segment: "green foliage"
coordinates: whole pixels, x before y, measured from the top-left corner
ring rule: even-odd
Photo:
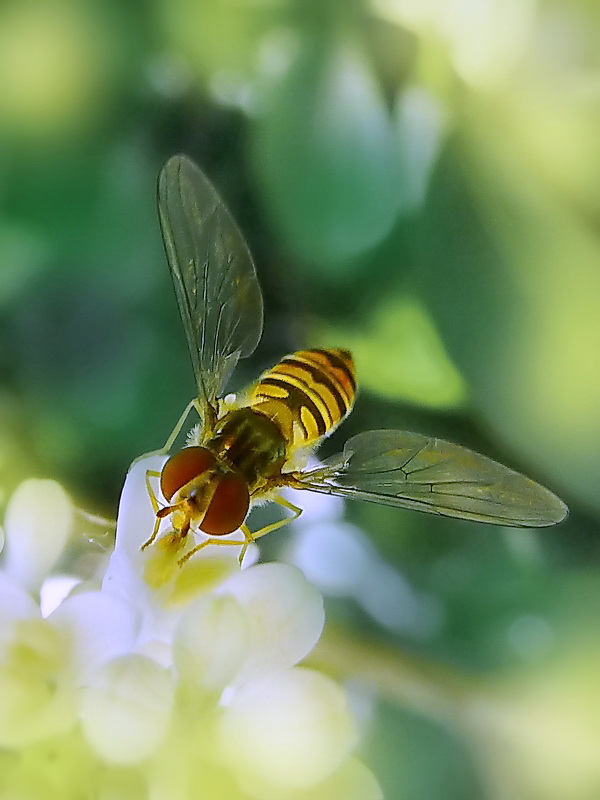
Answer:
[[[379,242],[390,230],[395,220],[399,197],[398,150],[383,99],[361,50],[353,40],[339,36],[335,39],[300,39],[297,45],[298,52],[287,71],[267,97],[255,131],[255,159],[258,179],[265,185],[266,201],[288,244],[307,264],[336,278],[343,278],[350,268],[348,262]]]
[[[445,731],[411,714],[398,712],[386,706],[377,709],[367,747],[367,757],[381,781],[385,798],[401,797],[405,800],[421,800],[425,796],[430,800],[479,800],[482,796],[482,788],[461,742]],[[427,763],[427,770],[422,768]]]
[[[368,321],[358,329],[322,325],[316,332],[316,340],[325,346],[336,346],[339,342],[352,351],[363,389],[388,398],[399,399],[436,408],[453,408],[461,405],[466,400],[466,387],[460,375],[449,359],[431,320],[422,306],[408,295],[399,295],[374,310]]]
[[[518,152],[508,151],[482,109],[474,109],[469,119],[478,119],[475,132],[466,127],[451,141],[437,166],[425,211],[417,281],[440,327],[450,352],[468,380],[476,408],[497,437],[514,448],[585,503],[598,507],[597,476],[600,472],[598,450],[588,445],[600,437],[600,421],[597,401],[600,394],[600,371],[594,345],[600,337],[600,320],[595,311],[600,290],[600,242],[558,193],[535,174],[527,174],[527,165]]]
[[[201,164],[227,200],[255,255],[266,302],[265,333],[257,354],[240,366],[235,389],[295,347],[324,344],[353,349],[361,390],[353,416],[323,449],[331,454],[351,435],[367,428],[399,427],[442,436],[485,452],[550,485],[571,505],[571,520],[552,533],[509,536],[468,524],[350,503],[345,515],[369,536],[380,559],[406,582],[423,613],[412,626],[386,628],[355,601],[338,596],[331,610],[350,630],[368,628],[390,644],[486,675],[535,666],[588,638],[597,618],[600,446],[600,234],[600,130],[597,99],[600,13],[596,3],[493,1],[468,14],[461,3],[270,0],[163,0],[141,3],[5,2],[0,13],[0,475],[5,493],[27,476],[58,477],[87,508],[113,515],[126,466],[139,454],[160,446],[193,392],[193,378],[160,243],[155,207],[155,175],[166,157],[183,150]],[[369,746],[391,798],[401,771],[406,797],[482,797],[470,757],[438,730],[383,710]],[[498,796],[515,796],[501,781],[499,769],[490,780]],[[292,532],[266,544],[272,553],[295,537]]]

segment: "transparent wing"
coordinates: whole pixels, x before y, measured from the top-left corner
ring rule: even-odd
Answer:
[[[158,182],[158,211],[165,248],[189,348],[201,403],[212,406],[240,357],[248,356],[253,352],[261,336],[263,324],[263,301],[253,261],[246,243],[235,222],[211,183],[199,168],[187,156],[177,155],[168,160],[161,170]]]
[[[569,513],[566,505],[550,491],[526,477],[486,457],[452,443],[416,433],[391,430],[381,430],[362,433],[350,439],[341,454],[325,461],[322,467],[300,474],[294,473],[294,487],[453,517],[500,525],[520,527],[542,527],[560,522]]]

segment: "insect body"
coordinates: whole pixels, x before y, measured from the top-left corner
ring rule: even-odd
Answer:
[[[256,537],[243,525],[252,501],[263,499],[277,489],[292,484],[293,475],[281,471],[296,457],[335,428],[352,409],[356,385],[352,357],[348,351],[315,349],[298,352],[287,357],[262,376],[243,403],[221,415],[217,411],[214,425],[197,436],[198,443],[184,448],[169,459],[160,474],[161,491],[166,500],[175,503],[157,511],[157,520],[170,513],[176,537],[170,541],[181,544],[192,526],[211,536],[221,536],[242,528],[248,544]],[[278,497],[278,501],[299,514],[300,510]],[[198,548],[184,556],[186,561]]]
[[[178,559],[182,563],[208,544],[242,545],[240,561],[252,541],[297,517],[302,511],[279,495],[285,486],[499,525],[537,527],[558,523],[568,514],[565,504],[548,490],[528,478],[484,456],[452,443],[416,433],[393,430],[370,431],[350,438],[343,451],[314,469],[303,469],[307,454],[349,414],[357,388],[351,354],[344,350],[322,349],[303,350],[288,356],[263,375],[255,385],[234,402],[220,398],[224,386],[239,358],[252,354],[261,336],[263,321],[262,297],[250,252],[236,224],[211,183],[189,158],[176,155],[165,164],[159,176],[158,207],[165,248],[188,344],[198,390],[162,450],[169,452],[188,414],[194,407],[201,419],[187,446],[169,458],[160,473],[147,473],[147,484],[156,514],[155,529],[143,549],[156,539],[161,520],[169,515],[172,529],[164,541],[178,550],[187,544],[188,534],[200,531],[209,536]],[[295,513],[252,534],[244,522],[252,504],[272,499]],[[167,505],[160,507],[148,479],[157,476]],[[244,534],[244,542],[219,538],[238,529]]]
[[[262,377],[252,394],[252,405],[260,412],[272,417],[283,432],[292,448],[313,444],[335,428],[347,415],[352,407],[356,390],[355,372],[351,354],[344,350],[304,350],[286,357]]]

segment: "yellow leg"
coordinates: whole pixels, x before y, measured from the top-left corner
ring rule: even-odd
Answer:
[[[193,398],[188,404],[181,415],[173,430],[167,439],[161,452],[164,453],[168,452],[171,448],[182,428],[193,407],[195,409],[203,423],[202,415],[197,398]]]
[[[182,558],[178,560],[178,565],[181,566],[199,551],[209,545],[232,546],[247,546],[249,543],[232,540],[225,540],[213,537],[204,541],[185,554]]]
[[[249,529],[244,523],[240,528],[243,534],[244,534],[245,540],[242,546],[239,556],[239,562],[241,567],[246,553],[248,548],[253,542],[255,537],[254,536]]]
[[[160,478],[161,474],[160,472],[152,470],[147,470],[145,476],[145,481],[147,490],[152,506],[153,510],[156,515],[160,507],[158,502],[153,488],[150,482],[150,477]]]
[[[195,409],[204,425],[204,421],[199,402],[197,398],[193,398],[188,404],[184,410],[162,448],[148,452],[136,458],[132,463],[129,469],[131,470],[134,465],[141,460],[154,455],[164,455],[169,452],[181,430],[192,409]]]
[[[281,497],[276,497],[273,501],[293,512],[293,516],[287,517],[265,526],[254,533],[244,524],[239,527],[244,535],[244,542],[211,538],[202,543],[192,550],[187,553],[179,562],[181,565],[199,550],[209,544],[228,545],[241,545],[241,549],[239,557],[240,566],[249,547],[256,539],[285,526],[299,517],[303,510]]]
[[[251,534],[252,540],[253,541],[286,525],[296,520],[302,514],[302,509],[296,506],[282,497],[275,497],[272,501],[293,512],[293,516],[284,518],[265,526],[255,533]]]
[[[296,506],[282,497],[277,497],[272,500],[293,512],[293,516],[283,518],[260,529],[253,534],[245,524],[241,525],[240,529],[244,535],[244,541],[226,540],[214,537],[212,537],[202,542],[184,555],[177,563],[181,566],[194,555],[199,551],[207,546],[212,544],[224,546],[241,546],[241,550],[239,560],[241,565],[248,548],[255,540],[265,535],[283,527],[297,519],[302,514],[302,509]]]
[[[283,527],[297,519],[302,514],[302,509],[296,506],[282,497],[274,497],[273,501],[293,512],[293,516],[284,518],[261,528],[258,532],[252,533],[246,525],[242,525],[241,529],[244,534],[245,538],[239,558],[240,566],[250,544],[259,538],[265,535]]]
[[[141,552],[154,542],[158,534],[159,529],[161,521],[161,518],[157,517],[155,523],[152,533],[149,539],[140,547]]]
[[[160,477],[160,472],[149,470],[147,470],[145,477],[146,487],[156,518],[152,534],[148,540],[142,545],[141,550],[143,550],[154,542],[158,534],[160,524],[163,518],[159,513],[161,510],[153,488],[150,481],[150,477]]]

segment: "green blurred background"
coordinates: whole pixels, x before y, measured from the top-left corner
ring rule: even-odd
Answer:
[[[364,754],[391,799],[595,800],[600,796],[600,351],[600,6],[589,0],[247,0],[4,0],[0,8],[0,464],[3,501],[24,477],[56,477],[87,509],[112,515],[127,466],[135,456],[161,445],[194,389],[191,370],[162,249],[155,210],[155,179],[161,163],[174,152],[187,152],[203,167],[225,197],[253,249],[266,302],[265,335],[255,355],[239,367],[235,385],[242,385],[291,350],[312,344],[352,348],[362,390],[351,418],[322,450],[330,454],[351,434],[373,427],[409,428],[459,441],[520,469],[559,493],[571,505],[571,518],[555,530],[517,533],[360,504],[348,504],[344,529],[362,559],[362,601],[335,581],[345,562],[344,544],[329,561],[330,620],[347,663],[342,678],[373,648],[374,672],[394,674],[376,698],[365,691],[365,679],[351,682],[365,723]],[[293,530],[266,542],[265,557],[294,556]],[[447,692],[428,706],[413,698],[405,681],[419,681]],[[443,698],[462,698],[450,715]],[[384,569],[391,594],[380,594]]]

